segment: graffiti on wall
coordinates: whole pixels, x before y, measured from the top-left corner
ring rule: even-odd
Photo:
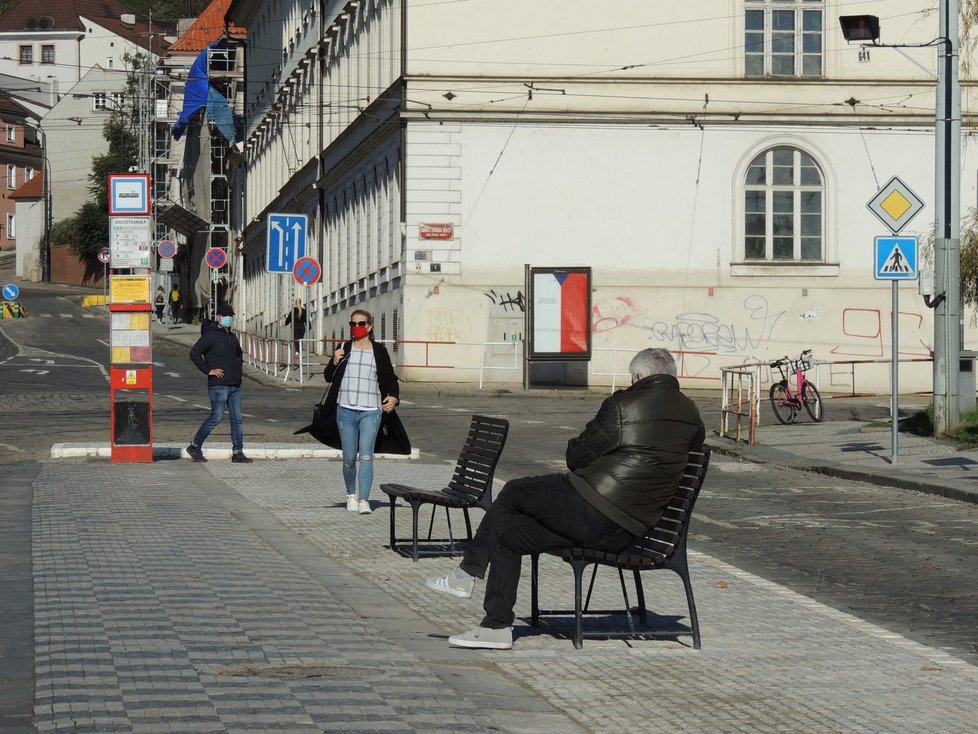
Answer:
[[[469,340],[472,332],[469,313],[465,309],[455,308],[433,309],[430,315],[426,335],[427,341],[462,342]]]
[[[755,351],[771,339],[776,324],[784,316],[785,311],[773,311],[763,295],[752,295],[745,298],[742,307],[747,321],[739,327],[734,319],[727,320],[717,315],[706,312],[690,312],[678,314],[670,321],[658,321],[652,324],[650,333],[653,340],[676,349],[722,353],[743,353]]]
[[[637,309],[632,299],[624,296],[618,296],[592,304],[592,330],[595,334],[612,331],[627,325],[634,320],[637,314]]]
[[[526,309],[526,304],[525,297],[522,290],[517,289],[514,294],[510,291],[498,291],[491,289],[484,294],[489,300],[493,306],[507,314],[516,312],[520,313],[524,313]]]
[[[831,351],[833,355],[856,357],[884,357],[884,314],[880,309],[862,308],[842,308],[842,334],[850,340],[845,344],[835,346]],[[925,323],[924,316],[916,312],[906,312],[900,311],[899,317],[900,343],[913,345],[899,349],[901,355],[913,357],[930,357],[930,346],[928,340],[931,336],[924,327]],[[889,314],[885,317],[889,323]]]

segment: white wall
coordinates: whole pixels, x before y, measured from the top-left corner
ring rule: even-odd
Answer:
[[[42,200],[21,200],[16,203],[17,233],[17,243],[15,259],[15,272],[17,276],[33,282],[40,282],[42,273],[40,260],[39,242],[43,240],[43,226],[44,208]]]

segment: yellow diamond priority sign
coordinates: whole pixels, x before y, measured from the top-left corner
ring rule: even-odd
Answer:
[[[924,202],[905,184],[895,175],[867,204],[868,209],[894,234],[898,234],[924,207]]]

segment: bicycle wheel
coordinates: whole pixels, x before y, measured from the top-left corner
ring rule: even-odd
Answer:
[[[788,398],[786,383],[783,381],[771,384],[770,391],[770,400],[772,408],[777,419],[782,424],[789,424],[793,422],[795,415],[795,409]]]
[[[818,391],[814,384],[806,381],[802,388],[802,402],[807,413],[814,422],[822,422],[824,415],[823,404]]]

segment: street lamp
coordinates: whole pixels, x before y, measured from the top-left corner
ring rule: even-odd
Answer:
[[[875,46],[898,48],[902,47],[938,45],[939,52],[935,112],[935,236],[934,289],[937,294],[933,300],[926,298],[924,304],[935,309],[933,363],[934,428],[936,435],[945,434],[960,424],[959,365],[962,337],[960,286],[960,135],[961,107],[958,74],[958,52],[959,0],[940,0],[940,23],[938,40],[924,44],[879,44],[879,19],[875,16],[842,16],[839,20],[846,41],[870,42]]]

